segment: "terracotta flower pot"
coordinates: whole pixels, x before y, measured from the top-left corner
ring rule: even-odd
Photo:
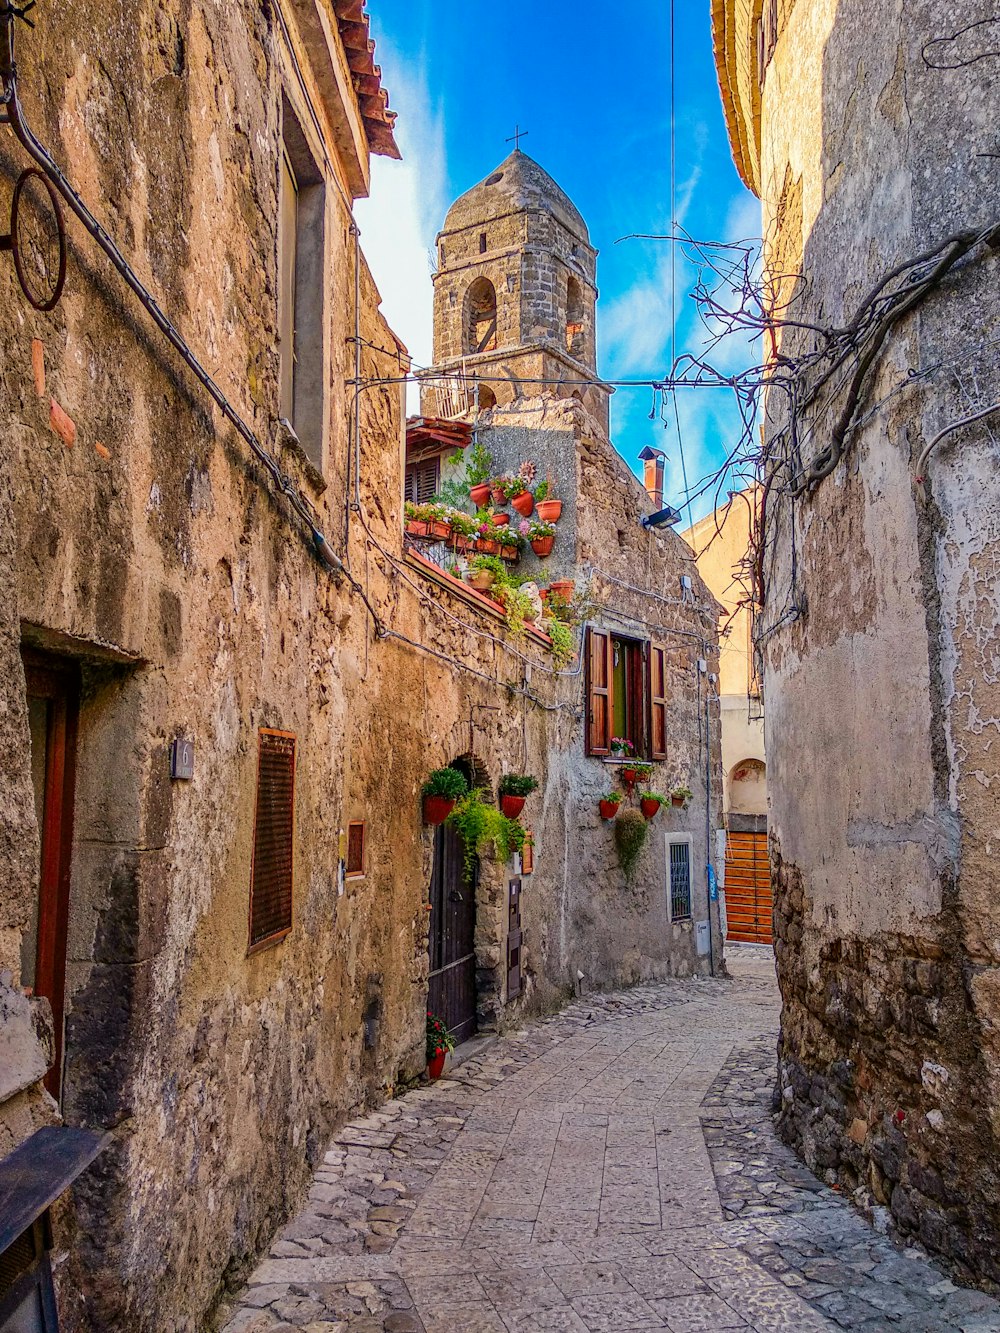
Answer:
[[[447,538],[451,535],[451,525],[445,521],[436,520],[431,523],[431,532],[434,537]]]
[[[510,819],[514,819],[518,817],[523,809],[526,801],[526,797],[510,795],[503,795],[500,799],[501,811],[504,816]]]
[[[427,1074],[429,1079],[433,1081],[439,1079],[442,1075],[447,1052],[441,1051],[429,1058],[427,1065]]]
[[[534,509],[534,498],[530,491],[525,490],[512,498],[510,503],[513,509],[526,518],[530,517]]]
[[[557,499],[546,499],[536,503],[537,512],[540,519],[547,522],[558,522],[562,512],[563,502]]]
[[[642,799],[640,803],[641,814],[648,820],[652,819],[660,811],[660,802],[652,799]]]
[[[507,514],[495,514],[493,517],[493,527],[502,527],[508,525],[511,517]]]
[[[635,784],[638,779],[638,774],[635,768],[625,765],[621,771],[621,779],[623,783],[630,786]]]
[[[685,798],[683,797],[671,795],[671,806],[682,808],[685,803]]]
[[[452,542],[453,548],[457,551],[466,551],[469,540],[463,533],[452,532]]]
[[[438,796],[424,796],[424,822],[429,825],[436,826],[442,824],[455,806],[455,800]]]
[[[411,535],[418,536],[428,536],[429,526],[426,522],[415,520],[408,520],[406,524],[406,532]]]
[[[545,558],[550,555],[554,544],[554,536],[546,537],[532,540],[530,544],[533,551],[539,558]]]
[[[485,593],[490,591],[494,582],[494,576],[492,572],[488,570],[477,570],[469,575],[467,579],[468,584],[476,590]]]
[[[552,582],[550,585],[549,591],[562,598],[568,601],[572,599],[575,586],[574,580],[570,579],[560,579]]]
[[[611,820],[615,818],[620,808],[620,802],[609,801],[602,799],[599,803],[600,816],[604,820]]]
[[[506,497],[502,489],[498,487],[490,487],[489,493],[490,498],[495,506],[501,506],[507,503]]]
[[[480,538],[477,543],[479,551],[484,554],[498,554],[500,548],[499,544],[495,541]]]
[[[490,488],[488,483],[483,483],[470,488],[470,498],[477,509],[485,507],[486,503],[490,496]]]
[[[519,554],[517,546],[501,546],[500,550],[500,554],[503,559],[510,561],[517,561]]]

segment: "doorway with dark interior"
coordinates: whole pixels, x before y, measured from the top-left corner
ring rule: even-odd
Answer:
[[[430,1012],[442,1018],[458,1044],[475,1034],[477,1002],[475,940],[476,902],[479,874],[478,857],[474,862],[471,875],[465,874],[465,849],[461,836],[446,823],[435,828],[433,867],[430,890],[430,964],[428,1006]],[[479,784],[472,764],[462,758],[451,765],[462,772],[472,786]]]

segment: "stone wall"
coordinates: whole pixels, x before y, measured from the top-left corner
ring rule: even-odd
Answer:
[[[1000,398],[993,344],[1000,321],[996,252],[981,244],[891,332],[862,390],[858,418],[839,468],[795,503],[774,486],[767,518],[766,598],[763,614],[778,968],[785,1003],[781,1043],[782,1129],[811,1163],[954,1262],[962,1275],[997,1281],[1000,1196],[995,1169],[1000,1113],[997,911],[992,856],[994,828],[997,608],[986,592],[997,569],[996,421],[962,427],[936,448],[920,480],[916,460],[939,430]],[[832,1],[783,9],[784,24],[763,87],[760,176],[771,259],[800,269],[794,318],[807,324],[843,327],[882,276],[959,232],[997,225],[995,163],[988,155],[996,111],[996,83],[968,33],[960,43],[952,35],[984,16],[979,6],[875,6]],[[829,441],[842,398],[822,402],[800,424],[801,457],[807,465]],[[780,350],[793,357],[808,345],[809,334],[786,328]],[[768,403],[770,440],[786,422],[783,404]]]

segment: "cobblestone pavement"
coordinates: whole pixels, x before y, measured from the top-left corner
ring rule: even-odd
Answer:
[[[735,980],[681,980],[573,1002],[563,1013],[498,1040],[436,1084],[422,1087],[345,1126],[331,1145],[303,1210],[284,1228],[231,1311],[225,1333],[561,1333],[697,1333],[714,1330],[865,1331],[1000,1330],[1000,1304],[979,1292],[957,1288],[920,1251],[898,1249],[806,1170],[774,1136],[769,1112],[778,1006],[772,961],[761,950],[741,949],[729,959]]]

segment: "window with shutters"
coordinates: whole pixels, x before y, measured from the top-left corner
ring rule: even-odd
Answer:
[[[405,472],[405,484],[404,499],[415,504],[429,503],[437,492],[440,480],[440,456],[435,456],[407,464]]]
[[[289,933],[292,925],[295,754],[296,744],[294,734],[262,728],[259,733],[258,770],[249,915],[249,953],[277,942]]]
[[[630,739],[638,757],[654,760],[666,759],[667,700],[666,653],[662,646],[625,637],[593,627],[588,630],[586,659],[588,707],[586,753],[596,756],[610,756],[612,737]]]
[[[363,877],[365,873],[365,824],[362,820],[349,823],[345,873],[348,878],[354,878]]]

